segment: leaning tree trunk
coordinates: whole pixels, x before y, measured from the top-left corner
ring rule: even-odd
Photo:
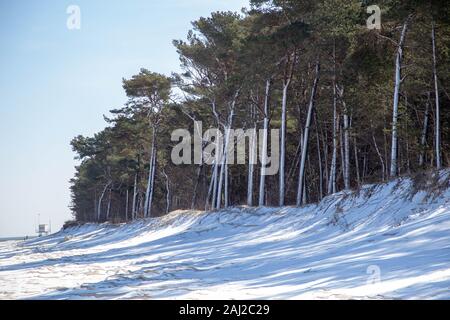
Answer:
[[[101,209],[102,201],[107,190],[110,184],[108,181],[104,188],[98,202],[97,215],[97,221],[100,221],[101,215]]]
[[[219,164],[220,160],[221,152],[219,152],[219,148],[222,147],[219,142],[219,141],[223,141],[220,139],[218,137],[215,141],[215,148],[214,165],[211,178],[212,190],[211,208],[213,211],[216,207],[217,196],[218,182]],[[216,105],[215,100],[213,100],[212,105],[213,114],[214,114],[216,121],[218,127],[220,127],[221,121],[220,123],[220,118],[217,112],[216,111]],[[220,132],[217,132],[217,135],[220,135]]]
[[[382,172],[382,181],[386,180],[385,179],[385,164],[382,155],[380,151],[377,143],[375,137],[373,130],[372,131],[372,138],[376,152],[380,160]]]
[[[323,190],[324,192],[323,185],[323,177],[322,158],[321,149],[319,133],[319,126],[316,113],[314,113],[314,116],[316,128],[316,136],[317,152],[318,158],[319,178],[319,200],[321,201],[323,197]]]
[[[156,168],[156,155],[157,151],[155,146],[153,155],[152,157],[153,161],[152,165],[151,182],[151,188],[148,203],[148,217],[151,217],[153,200],[154,189],[154,185]]]
[[[225,197],[229,196],[228,195],[228,184],[223,182],[227,177],[226,171],[229,142],[234,112],[235,101],[233,101],[231,111],[229,117],[225,135],[225,142],[223,148],[223,152],[221,160],[221,170],[219,176],[218,188],[217,193],[216,209],[220,209],[222,202],[222,185],[225,184]],[[228,205],[227,200],[225,200],[225,205]]]
[[[262,149],[261,156],[260,154],[261,162],[260,182],[259,187],[259,203],[258,201],[259,206],[264,206],[265,198],[265,182],[266,172],[267,158],[268,142],[269,112],[269,97],[271,84],[271,80],[267,80],[266,83],[264,110],[263,134]]]
[[[432,37],[433,59],[433,74],[434,78],[435,96],[436,109],[435,114],[435,136],[436,166],[438,170],[441,168],[441,152],[440,148],[441,144],[440,139],[440,112],[439,93],[438,82],[436,62],[436,51],[435,28],[435,24],[433,20],[432,25]]]
[[[393,110],[392,132],[391,155],[391,162],[390,175],[393,177],[397,176],[398,170],[398,159],[397,161],[398,153],[398,117],[399,95],[402,80],[401,77],[401,73],[403,53],[403,48],[406,34],[408,26],[409,18],[405,22],[401,33],[400,40],[398,44],[396,60],[395,70],[395,85],[394,89]]]
[[[215,205],[215,209],[220,209],[222,204],[222,189],[224,172],[224,168],[226,164],[225,151],[227,149],[228,131],[229,133],[228,126],[225,130],[226,132],[225,136],[225,141],[224,146],[220,146],[222,147],[222,155],[220,163],[220,170],[218,178],[216,200]]]
[[[300,164],[299,180],[298,184],[297,201],[297,206],[303,205],[304,194],[305,188],[304,184],[305,180],[305,167],[308,147],[309,137],[309,133],[311,122],[314,105],[314,102],[318,84],[320,67],[320,63],[317,61],[316,68],[316,73],[314,83],[312,89],[309,103],[308,112],[304,133],[304,138],[302,146],[302,152]]]
[[[360,170],[359,165],[359,161],[358,150],[356,142],[356,137],[354,137],[353,140],[354,151],[355,163],[356,178],[358,186],[358,188],[361,184]]]
[[[213,188],[211,204],[211,209],[215,209],[216,207],[217,193],[218,179],[219,159],[218,157],[219,153],[219,145],[217,145],[213,171],[211,181]]]
[[[211,173],[211,180],[209,186],[207,195],[205,203],[205,211],[209,209],[215,209],[214,208],[214,202],[215,200],[214,195],[212,195],[214,185],[216,177],[217,176],[213,173],[216,171],[216,165],[214,161],[213,166]],[[209,202],[210,200],[211,198],[211,203]]]

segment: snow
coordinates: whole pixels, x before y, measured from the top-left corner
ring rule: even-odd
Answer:
[[[66,230],[47,237],[22,242],[12,241],[0,243],[0,299],[450,299],[450,204],[449,171],[442,171],[439,182],[440,190],[430,185],[419,190],[412,180],[406,178],[379,185],[363,186],[359,192],[342,192],[325,198],[321,203],[300,208],[234,208],[217,212],[178,211],[162,218],[151,219],[118,226],[91,224]]]

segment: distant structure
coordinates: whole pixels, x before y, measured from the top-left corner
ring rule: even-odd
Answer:
[[[44,234],[45,236],[51,233],[51,223],[50,219],[48,224],[41,224],[40,221],[40,214],[38,214],[38,224],[36,230],[37,235],[38,233],[38,237],[42,237]]]

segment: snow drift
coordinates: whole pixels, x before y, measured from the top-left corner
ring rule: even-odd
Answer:
[[[300,208],[234,208],[217,212],[178,211],[164,217],[117,226],[92,224],[68,229],[51,236],[24,242],[0,242],[0,298],[55,299],[310,299],[419,299],[450,299],[450,171],[442,171],[439,175],[423,174],[411,179],[405,178],[379,185],[366,185],[356,192],[342,192],[325,198],[321,203]]]

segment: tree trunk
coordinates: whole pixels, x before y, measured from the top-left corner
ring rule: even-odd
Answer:
[[[137,178],[138,174],[136,173],[135,175],[133,191],[132,211],[132,219],[133,221],[136,217],[136,210],[137,186]]]
[[[314,113],[315,122],[316,128],[316,140],[318,157],[319,177],[319,200],[322,200],[323,196],[323,178],[322,159],[321,148],[320,144],[319,131],[317,117],[316,113]]]
[[[166,182],[165,187],[166,185],[166,213],[167,215],[170,211],[170,205],[171,207],[170,198],[170,185],[169,178],[165,171],[166,170],[163,170],[163,174],[165,178]]]
[[[214,161],[213,166],[211,173],[211,179],[210,184],[208,190],[208,192],[205,203],[205,211],[208,210],[208,206],[209,204],[209,209],[214,209],[214,205],[215,199],[214,195],[212,195],[216,177],[215,176],[214,172],[216,172],[216,164]],[[209,202],[211,198],[211,203],[209,203]]]
[[[423,126],[421,137],[421,150],[419,158],[419,167],[423,167],[425,160],[425,151],[427,138],[428,126],[429,119],[430,99],[430,93],[428,93],[428,97],[425,110]]]
[[[128,217],[129,205],[129,189],[127,186],[126,195],[125,214],[125,221],[128,221]]]
[[[345,189],[349,190],[351,186],[350,185],[350,148],[349,127],[349,119],[348,114],[344,113],[344,152],[345,156],[344,177],[344,183]]]
[[[226,162],[224,169],[224,208],[228,208],[229,204],[229,174],[228,165]],[[226,160],[227,162],[228,160],[228,154]]]
[[[101,209],[102,201],[107,190],[110,184],[108,181],[104,188],[98,202],[97,215],[97,221],[100,221],[101,215]]]
[[[435,120],[435,138],[436,160],[436,166],[438,170],[441,169],[442,164],[441,163],[441,152],[440,148],[441,144],[440,139],[440,111],[439,92],[437,72],[436,51],[435,27],[434,20],[432,23],[432,37],[433,59],[433,74],[434,78],[435,96],[436,109],[435,114],[436,119]]]
[[[326,132],[325,133],[322,127],[321,128],[321,138],[323,149],[323,153],[324,165],[323,170],[324,168],[324,181],[326,186],[327,186],[329,181],[328,160],[328,142],[327,144],[328,138]],[[316,113],[318,113],[317,111],[316,109]]]
[[[299,132],[300,132],[298,145],[296,150],[295,155],[294,161],[292,161],[290,168],[288,172],[288,177],[287,182],[286,189],[289,190],[292,182],[294,179],[294,175],[295,171],[299,168],[300,164],[301,153],[303,141],[303,128],[299,127]],[[300,122],[299,120],[299,126],[301,126]]]
[[[333,106],[333,144],[332,159],[330,171],[329,175],[328,194],[336,193],[336,182],[337,160],[337,126],[337,113],[336,98],[335,93],[334,91]]]
[[[216,154],[213,173],[212,178],[213,188],[213,192],[211,204],[211,209],[215,209],[216,207],[217,196],[218,178],[219,162],[219,158],[218,160],[219,153],[218,149],[219,145],[217,145],[216,152]]]
[[[192,198],[191,203],[191,209],[192,211],[195,207],[195,205],[197,197],[197,193],[198,187],[200,182],[201,172],[203,168],[203,165],[201,165],[198,167],[196,183],[195,184]]]
[[[216,209],[220,209],[222,201],[222,185],[225,185],[224,191],[225,195],[225,199],[224,203],[226,207],[228,205],[228,201],[226,198],[228,195],[228,183],[223,179],[227,179],[228,175],[226,171],[228,153],[230,134],[231,129],[234,115],[234,110],[237,97],[235,95],[235,99],[232,103],[230,112],[228,122],[226,129],[225,138],[225,142],[223,148],[223,152],[221,162],[221,170],[219,175],[219,179],[217,195]]]
[[[280,160],[279,177],[279,207],[284,206],[285,202],[285,169],[286,131],[287,105],[287,99],[288,89],[292,79],[294,66],[295,62],[295,53],[292,56],[292,62],[291,59],[291,55],[288,55],[286,61],[286,68],[283,83],[282,111],[281,128]]]
[[[93,209],[94,213],[94,215],[92,219],[93,221],[97,220],[98,222],[97,214],[98,216],[97,207],[98,207],[97,204],[97,194],[95,189],[94,205]],[[86,220],[84,221],[89,221],[87,220]]]
[[[148,202],[148,217],[151,217],[153,200],[154,189],[154,185],[156,168],[156,156],[157,150],[155,146],[153,155],[152,157],[153,161],[152,165],[151,182],[151,187],[150,194]]]
[[[382,169],[382,181],[386,180],[385,179],[385,164],[381,153],[378,147],[378,145],[376,141],[375,136],[372,130],[372,140],[373,140],[376,151],[381,163]]]
[[[269,98],[271,84],[271,80],[269,78],[266,82],[265,98],[264,107],[264,113],[263,134],[262,151],[260,156],[261,160],[260,185],[259,183],[259,203],[258,201],[259,206],[264,206],[265,200],[265,187],[266,167],[267,163],[268,139],[269,115],[269,102],[270,96]]]
[[[358,150],[356,142],[356,137],[354,137],[353,141],[354,149],[355,165],[356,173],[356,177],[358,186],[362,185],[361,184],[360,170],[359,165]]]
[[[149,173],[146,192],[145,196],[144,211],[144,217],[148,217],[150,213],[149,214],[151,204],[150,203],[150,195],[152,191],[153,187],[152,182],[153,184],[153,168],[155,152],[156,133],[156,129],[154,125],[153,124],[152,131],[152,145],[150,155],[150,160]]]
[[[254,172],[254,168],[256,163],[257,157],[257,137],[256,139],[257,126],[255,122],[254,133],[251,138],[249,145],[250,145],[249,162],[248,176],[247,197],[247,204],[249,207],[253,206],[253,194]]]
[[[138,208],[137,212],[139,217],[144,217],[144,211],[143,213],[144,203],[145,198],[144,195],[140,192],[139,191],[138,200]]]
[[[111,195],[112,191],[111,189],[109,191],[108,202],[107,209],[106,218],[108,221],[110,216],[111,202]]]
[[[349,130],[349,118],[348,109],[344,99],[344,87],[338,88],[338,92],[340,97],[344,112],[343,120],[344,140],[344,158],[343,156],[344,164],[344,188],[349,191],[350,188],[350,153]]]
[[[285,81],[283,84],[282,112],[281,127],[281,138],[280,149],[281,147],[280,154],[280,160],[279,183],[279,207],[284,206],[285,188],[285,152],[286,140],[285,142],[286,136],[286,118],[287,98],[287,94],[289,85],[289,81]]]
[[[312,87],[310,99],[309,103],[308,112],[307,118],[305,126],[302,148],[302,152],[300,164],[299,180],[298,184],[297,201],[297,207],[303,204],[304,195],[305,189],[304,183],[305,173],[305,167],[308,147],[309,137],[309,133],[314,106],[314,102],[318,84],[320,67],[320,63],[317,61],[316,68],[316,73],[314,83]]]
[[[398,44],[396,60],[395,70],[395,85],[394,89],[393,112],[392,130],[391,157],[391,162],[390,175],[393,177],[397,176],[398,172],[398,159],[397,161],[398,153],[398,117],[399,95],[402,80],[401,77],[401,72],[403,53],[403,48],[407,30],[409,21],[409,17],[405,22],[401,33],[400,40]]]
[[[389,176],[390,167],[389,162],[388,142],[387,131],[387,129],[388,131],[385,120],[384,118],[383,125],[383,145],[385,164],[385,171],[384,176]]]
[[[230,131],[228,127],[226,129],[225,138],[225,142],[223,148],[223,152],[221,161],[220,166],[221,166],[219,176],[218,187],[217,192],[216,209],[220,209],[222,204],[222,189],[223,181],[225,173],[226,159],[226,151],[228,147],[228,143],[229,133]]]
[[[336,193],[336,185],[337,163],[337,150],[338,138],[337,134],[338,128],[337,102],[336,73],[336,62],[335,47],[335,43],[333,46],[333,75],[332,79],[333,93],[333,142],[332,161],[330,171],[329,181],[328,188],[328,194]]]
[[[339,128],[339,144],[341,157],[341,171],[343,180],[345,180],[345,159],[344,144],[343,129],[343,125],[341,125],[341,121],[339,116],[338,124]]]

